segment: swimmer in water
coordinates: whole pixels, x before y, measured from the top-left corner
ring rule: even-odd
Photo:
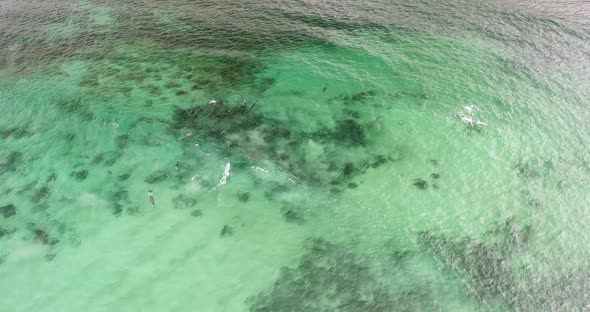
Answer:
[[[192,136],[192,131],[191,131],[187,133],[182,136],[178,141],[180,141],[184,139]]]
[[[327,89],[327,85],[325,85],[322,90],[323,94]]]
[[[208,103],[208,105],[216,105],[217,103],[218,102],[214,99],[211,99]]]
[[[179,162],[176,162],[174,166],[174,168],[177,172],[179,169]]]
[[[148,194],[150,203],[154,206],[155,206],[155,200],[151,189],[150,191],[149,189]]]

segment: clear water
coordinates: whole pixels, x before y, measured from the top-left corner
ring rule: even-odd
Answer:
[[[589,231],[590,125],[590,35],[584,3],[436,2],[266,1],[75,1],[1,1],[0,8],[0,306],[2,311],[583,311],[590,308]],[[488,126],[469,127],[456,114],[473,103],[476,117]]]

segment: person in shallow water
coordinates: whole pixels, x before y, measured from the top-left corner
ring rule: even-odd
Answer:
[[[150,191],[149,189],[148,194],[150,203],[154,206],[155,206],[155,200],[151,189]]]

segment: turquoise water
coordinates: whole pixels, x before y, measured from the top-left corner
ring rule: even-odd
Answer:
[[[590,33],[583,9],[575,10],[568,4],[534,5],[526,3],[422,2],[413,3],[309,1],[278,2],[250,1],[241,3],[167,0],[150,2],[80,1],[0,1],[0,303],[1,311],[379,311],[583,311],[590,308],[589,215],[590,152],[589,148]],[[469,126],[458,117],[472,104],[473,116],[488,125]]]

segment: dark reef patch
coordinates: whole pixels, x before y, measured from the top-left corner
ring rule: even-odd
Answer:
[[[519,163],[513,166],[513,169],[515,169],[518,177],[524,180],[531,180],[539,178],[541,176],[540,172],[536,169],[534,165],[529,162],[522,162],[524,163]]]
[[[129,135],[125,134],[124,134],[116,137],[116,144],[118,149],[121,150],[125,149],[130,143],[130,139]]]
[[[299,207],[295,207],[291,205],[286,205],[281,208],[281,213],[287,222],[292,223],[300,224],[305,223],[303,210]]]
[[[249,201],[250,197],[250,193],[248,192],[238,192],[237,195],[238,200],[243,203],[245,203]]]
[[[15,215],[16,213],[16,206],[13,204],[11,203],[6,205],[0,206],[0,214],[5,218],[9,218]]]
[[[85,75],[79,84],[82,87],[98,87],[99,85],[98,77],[97,77],[94,75]]]
[[[91,162],[91,165],[97,165],[102,163],[105,159],[105,153],[100,153],[96,155]]]
[[[0,137],[4,139],[8,139],[11,138],[16,139],[20,139],[24,137],[27,137],[32,135],[33,134],[21,128],[15,127],[9,127],[11,128],[7,128],[0,131]]]
[[[436,159],[427,159],[427,162],[434,166],[438,166],[439,165],[439,161]]]
[[[54,172],[52,172],[46,179],[46,183],[50,183],[56,181],[57,179],[57,174]]]
[[[0,175],[1,175],[7,172],[15,172],[22,165],[23,161],[23,157],[22,153],[15,151],[11,151],[6,155],[2,155],[0,159]]]
[[[163,181],[168,179],[170,175],[169,171],[164,169],[162,169],[154,172],[147,176],[144,180],[146,183],[151,184],[159,183]]]
[[[421,100],[425,100],[428,98],[425,93],[421,92],[405,91],[399,91],[395,93],[392,96],[393,99],[406,98],[411,98]]]
[[[519,280],[512,267],[510,259],[512,253],[525,249],[529,244],[531,237],[531,227],[523,225],[514,218],[509,218],[504,222],[496,225],[490,230],[486,232],[486,236],[482,240],[466,237],[452,238],[446,235],[423,232],[419,233],[419,240],[425,247],[445,269],[449,269],[457,273],[474,299],[480,302],[488,302],[496,299],[503,300],[507,306],[515,307],[529,301],[527,293],[523,291]]]
[[[0,227],[0,239],[4,238],[3,237],[11,235],[17,231],[15,229],[9,230],[2,227]]]
[[[84,103],[80,97],[76,97],[71,99],[60,100],[56,102],[57,107],[65,113],[72,114],[76,114],[88,121],[93,120],[95,117],[91,111],[89,105]]]
[[[29,224],[29,229],[33,235],[34,236],[34,240],[43,244],[44,245],[48,245],[52,246],[56,245],[59,241],[59,239],[52,237],[51,236],[46,230],[40,228],[33,224],[31,224],[30,226]]]
[[[88,170],[77,170],[79,171],[75,171],[70,174],[73,177],[77,180],[80,181],[82,181],[86,179],[88,175]]]
[[[354,163],[350,162],[347,162],[346,164],[345,162],[342,172],[344,176],[349,176],[353,174],[355,170],[355,168]]]
[[[415,179],[412,184],[419,189],[424,190],[428,188],[428,182],[422,179],[418,179],[420,178],[416,179]]]
[[[54,253],[49,253],[45,255],[44,258],[47,262],[50,262],[54,260],[56,256],[56,254]]]
[[[230,237],[234,235],[234,232],[233,227],[226,225],[224,225],[220,233],[220,236],[223,237]]]
[[[117,176],[118,180],[122,181],[126,181],[130,178],[131,174],[129,173],[124,173],[126,174],[122,174]]]
[[[344,144],[357,146],[361,145],[365,145],[366,139],[363,127],[359,124],[353,119],[345,119],[337,123],[335,134],[335,138],[337,142]]]
[[[413,283],[402,290],[387,285],[392,281],[386,282],[380,279],[380,274],[371,271],[371,264],[365,257],[357,255],[344,246],[330,242],[320,238],[306,240],[306,252],[302,257],[298,265],[293,268],[283,267],[278,278],[269,290],[248,299],[251,312],[276,311],[340,311],[344,312],[373,311],[437,311],[441,308],[436,303],[427,284]],[[392,260],[392,264],[397,263],[407,256],[402,252],[393,254],[404,255]],[[395,276],[400,278],[400,274],[407,274],[399,270]],[[397,266],[393,264],[390,270],[395,270]]]
[[[332,129],[319,126],[315,129],[303,130],[297,129],[297,125],[290,126],[282,120],[274,119],[268,114],[263,114],[251,104],[244,101],[232,106],[218,97],[215,105],[202,104],[187,108],[177,108],[172,117],[171,131],[179,138],[190,131],[194,137],[202,138],[206,143],[215,145],[222,156],[239,155],[245,160],[241,163],[250,164],[255,160],[267,160],[302,182],[312,186],[325,187],[326,191],[335,192],[343,192],[350,180],[372,168],[377,168],[388,162],[399,160],[401,153],[396,149],[390,154],[371,154],[366,147],[369,143],[363,125],[354,119],[339,120]],[[278,194],[275,190],[266,190],[265,195],[270,201]],[[357,148],[354,155],[352,148]],[[351,155],[349,160],[345,155]]]
[[[165,88],[170,89],[175,88],[179,88],[181,86],[177,81],[171,80],[173,81],[168,81],[164,86]]]
[[[335,101],[341,101],[343,104],[348,105],[356,104],[361,103],[367,99],[376,96],[377,92],[373,91],[374,90],[371,90],[367,91],[362,91],[357,93],[351,94],[342,94],[336,97],[328,99],[332,102]]]
[[[124,189],[119,189],[113,193],[111,198],[112,208],[112,214],[116,216],[120,216],[123,211],[126,206],[128,210],[129,208],[129,204],[130,206],[128,191]],[[135,213],[131,210],[131,214]]]
[[[76,137],[76,134],[74,133],[69,133],[64,135],[64,139],[68,142],[69,142],[73,141]]]
[[[173,198],[173,204],[175,209],[189,209],[193,207],[197,204],[197,200],[193,198],[187,196],[183,194],[181,194]]]
[[[48,198],[51,194],[50,190],[46,185],[35,190],[31,198],[34,203],[37,203],[44,199]]]

